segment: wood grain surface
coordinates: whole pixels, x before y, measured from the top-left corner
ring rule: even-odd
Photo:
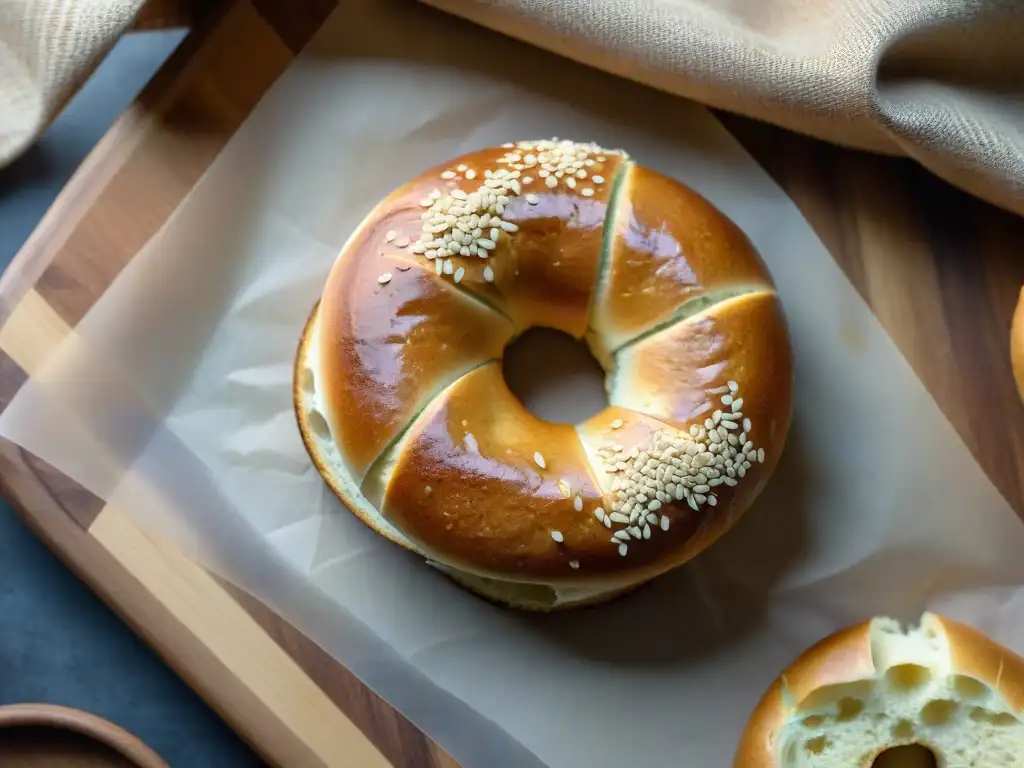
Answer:
[[[1019,286],[1024,282],[1024,221],[954,190],[905,161],[846,150],[732,116],[719,115],[727,127],[788,193],[870,306],[983,467],[1019,515],[1024,509],[1024,418],[1010,372],[1007,333]],[[0,441],[0,483],[34,530],[272,764],[286,766],[455,766],[451,758],[319,648],[255,600],[206,573],[178,553],[149,538],[122,515],[19,447]],[[4,407],[82,317],[121,270],[165,222],[259,100],[333,9],[336,0],[239,0],[211,13],[110,131],[67,186],[0,283],[0,407]]]

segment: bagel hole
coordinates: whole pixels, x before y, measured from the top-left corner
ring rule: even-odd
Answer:
[[[566,333],[548,328],[534,328],[525,332],[506,348],[503,360],[503,372],[507,386],[530,413],[548,422],[574,424],[584,421],[608,406],[604,372],[584,342],[574,339]]]
[[[931,750],[921,745],[914,744],[895,747],[883,751],[871,764],[872,768],[938,768],[937,758]]]

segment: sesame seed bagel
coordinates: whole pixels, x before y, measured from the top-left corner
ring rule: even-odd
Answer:
[[[740,229],[692,189],[632,162],[625,152],[567,141],[522,142],[473,152],[428,170],[381,201],[345,244],[303,333],[296,362],[295,405],[302,437],[316,467],[347,507],[375,531],[410,550],[473,591],[513,607],[547,610],[597,603],[622,593],[690,559],[721,536],[754,501],[774,469],[786,440],[792,409],[792,357],[784,312],[765,265]],[[507,387],[500,368],[503,349],[535,325],[555,328],[586,342],[607,373],[608,408],[578,425],[548,423],[529,413]]]
[[[808,649],[773,682],[758,704],[743,733],[734,760],[735,768],[868,768],[872,766],[977,766],[987,768],[1018,768],[1024,764],[1024,659],[966,625],[926,612],[917,627],[905,631],[892,619],[876,618],[837,632]]]

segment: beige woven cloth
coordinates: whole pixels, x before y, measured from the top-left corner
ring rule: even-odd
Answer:
[[[145,0],[0,0],[0,166],[19,155],[46,126],[70,94],[86,77],[134,17]]]
[[[424,0],[434,6],[579,61],[715,106],[761,119],[838,143],[884,153],[909,155],[941,177],[985,199],[1024,215],[1024,0]],[[73,88],[80,83],[134,17],[144,0],[0,0],[0,166],[22,152],[48,123]]]
[[[941,177],[989,201],[1024,215],[1024,0],[424,0],[435,7],[589,65],[708,104],[841,144],[883,153],[908,155]]]

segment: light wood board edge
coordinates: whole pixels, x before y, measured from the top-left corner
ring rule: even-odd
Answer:
[[[331,700],[206,571],[164,542],[157,542],[126,516],[108,505],[101,510],[87,532],[165,609],[232,674],[247,687],[254,698],[304,745],[316,762],[303,761],[303,765],[380,767],[391,765],[366,736],[339,710]],[[0,330],[0,348],[31,377],[59,347],[75,333],[34,289],[25,295]]]

